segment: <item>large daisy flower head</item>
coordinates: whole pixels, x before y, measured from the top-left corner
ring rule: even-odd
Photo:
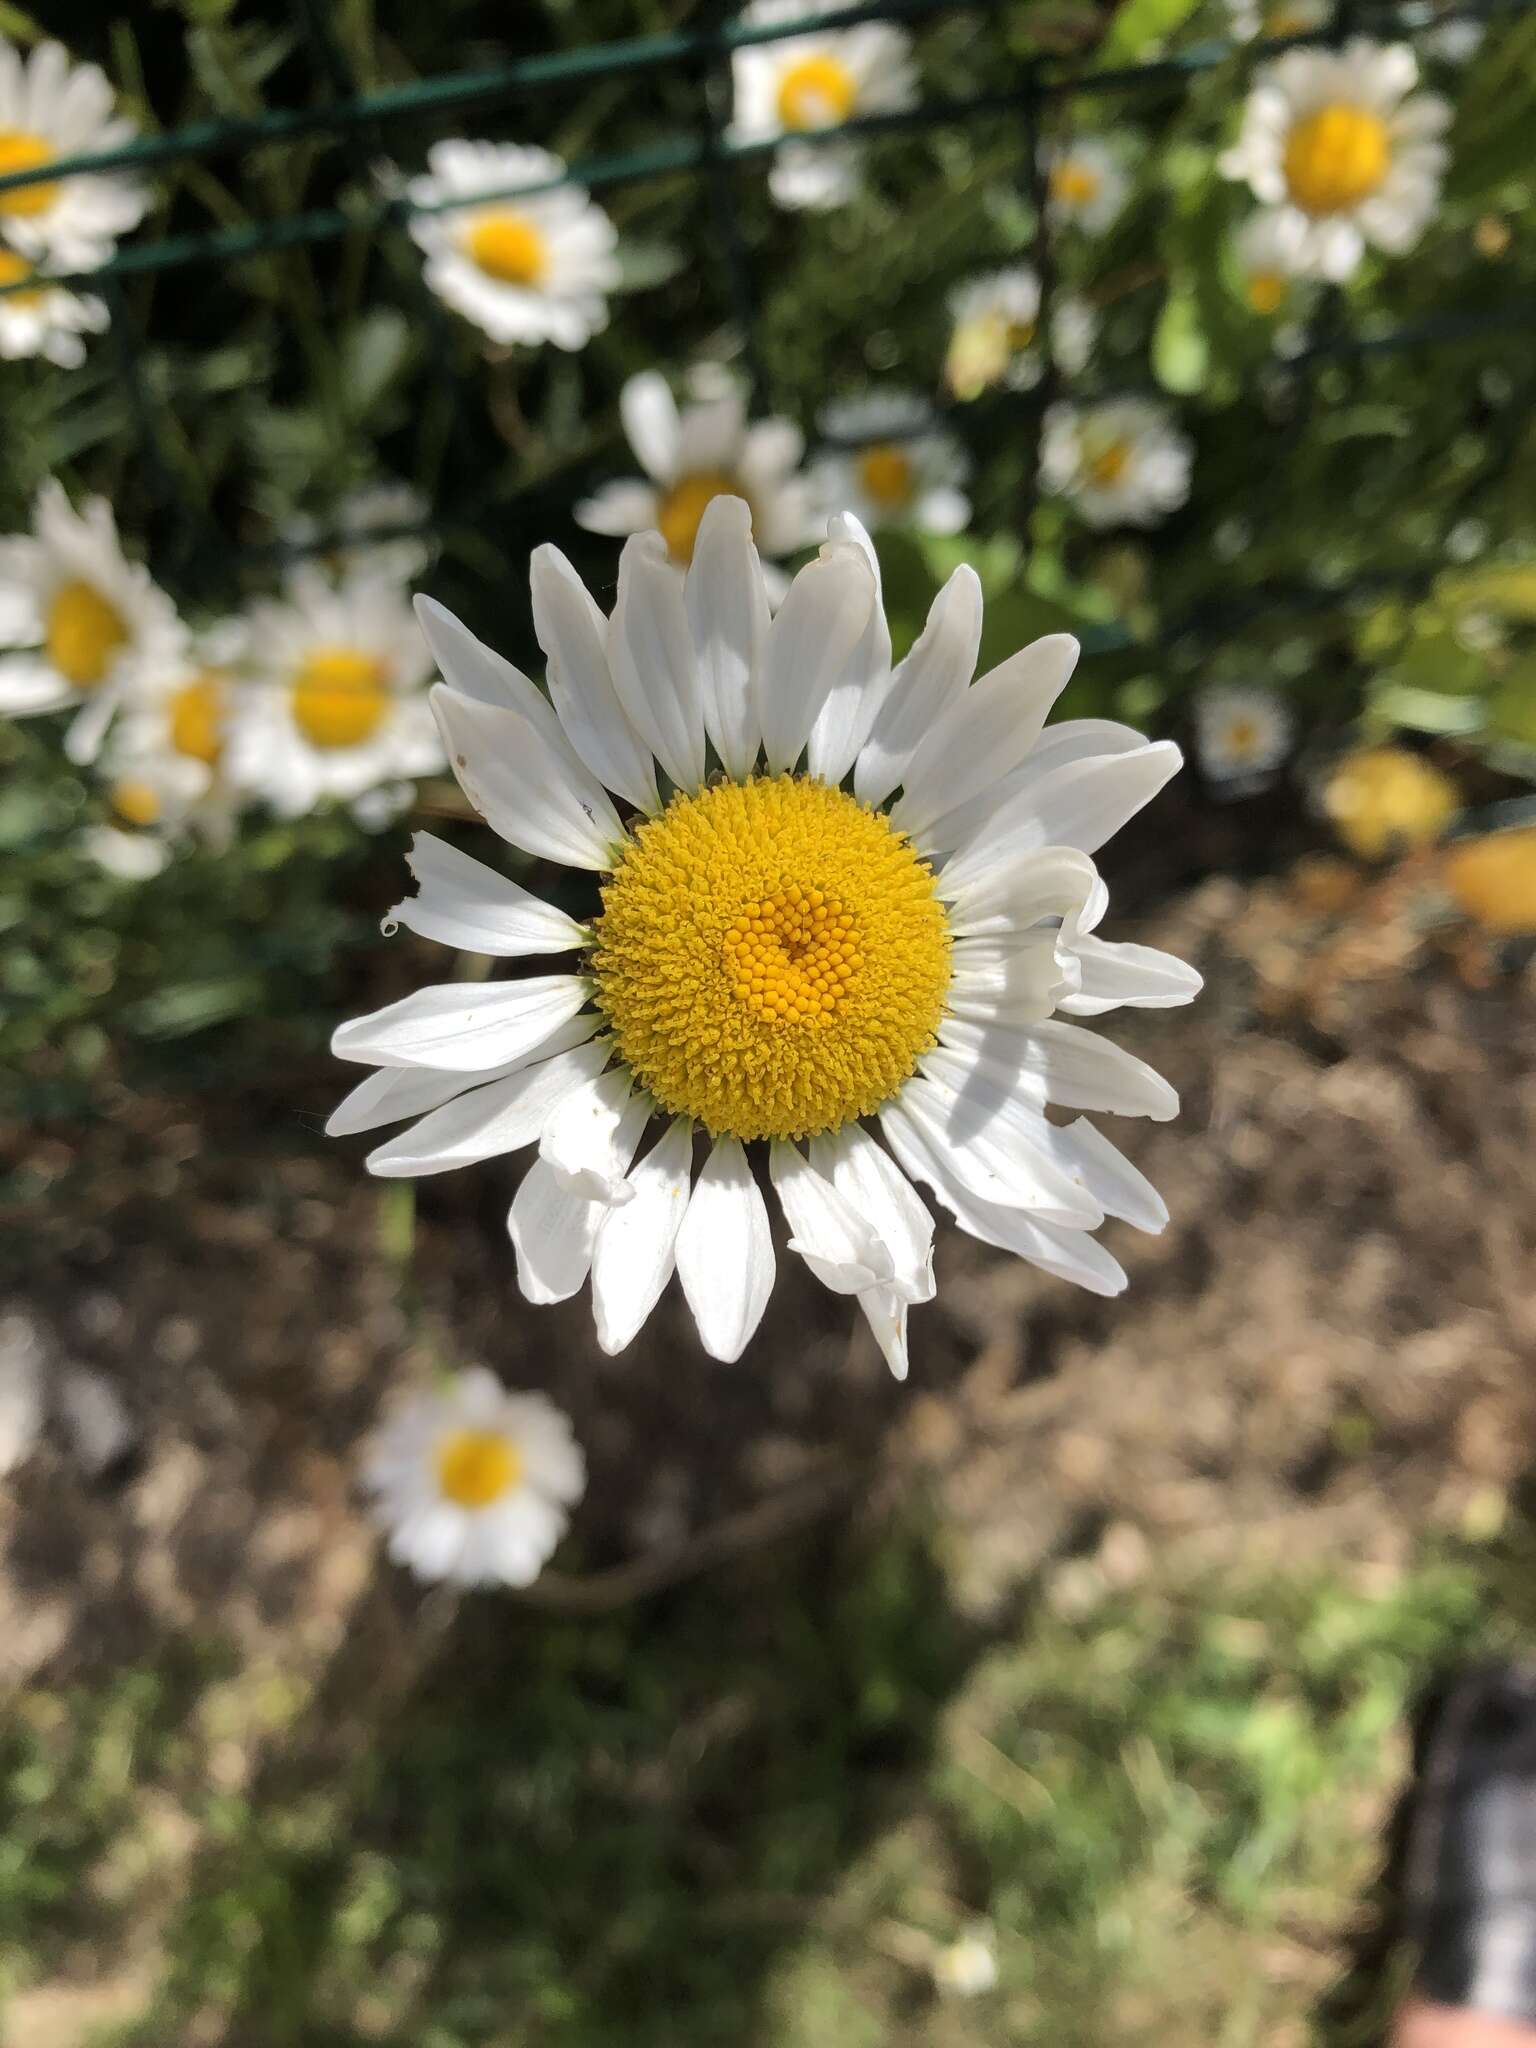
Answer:
[[[953,326],[945,364],[945,380],[955,397],[969,401],[998,383],[1017,389],[1033,388],[1044,371],[1044,355],[1040,346],[1039,319],[1042,293],[1038,275],[1030,266],[1016,266],[969,281],[950,294],[949,305]],[[1097,332],[1097,316],[1087,301],[1067,293],[1054,301],[1051,324],[1052,351],[1059,368],[1076,376],[1088,365]]]
[[[40,42],[25,60],[11,43],[0,40],[0,174],[46,169],[55,159],[121,147],[137,134],[133,122],[113,114],[114,94],[106,75],[93,64],[74,65],[58,42]],[[51,269],[94,269],[111,255],[116,240],[139,224],[148,204],[148,190],[139,182],[114,172],[49,179],[0,191],[0,233],[16,252],[30,258],[46,258]]]
[[[866,529],[915,528],[942,535],[958,534],[970,520],[970,505],[963,490],[969,471],[968,456],[958,441],[936,423],[932,406],[915,392],[879,390],[827,405],[820,415],[821,432],[837,445],[819,461],[814,477],[824,507],[850,509]]]
[[[680,407],[660,372],[642,372],[628,380],[620,396],[620,415],[630,447],[645,476],[609,483],[576,507],[576,522],[590,532],[616,537],[660,531],[672,564],[684,570],[692,560],[703,515],[715,498],[734,495],[750,505],[754,542],[771,561],[807,546],[817,531],[814,486],[803,470],[804,439],[798,427],[783,417],[750,422],[742,383],[721,365],[700,365],[691,374],[686,402]]]
[[[107,328],[108,310],[101,300],[76,293],[37,275],[33,261],[0,244],[0,286],[15,287],[0,294],[0,360],[41,358],[64,368],[77,368],[85,359],[85,336]]]
[[[1078,136],[1049,149],[1045,162],[1048,219],[1054,227],[1075,226],[1090,236],[1104,235],[1121,213],[1131,190],[1130,180],[1120,156],[1109,143],[1090,136]]]
[[[905,1375],[907,1310],[932,1296],[932,1222],[920,1182],[973,1234],[1100,1292],[1118,1292],[1125,1275],[1091,1234],[1108,1214],[1157,1230],[1165,1214],[1152,1188],[1089,1122],[1053,1123],[1047,1107],[1172,1117],[1177,1097],[1154,1071],[1074,1021],[1118,1006],[1185,1003],[1199,978],[1166,954],[1097,937],[1107,898],[1091,856],[1178,768],[1178,749],[1108,722],[1044,723],[1078,653],[1066,635],[1038,640],[972,683],[982,626],[979,579],[957,568],[907,658],[893,668],[873,548],[847,515],[771,616],[746,504],[724,497],[708,507],[685,581],[654,534],[625,546],[610,620],[553,547],[532,557],[534,626],[548,661],[549,697],[430,601],[417,608],[445,680],[432,693],[448,753],[469,803],[513,846],[599,877],[593,914],[577,920],[440,839],[418,835],[410,858],[418,887],[390,916],[425,938],[503,958],[571,954],[563,970],[485,984],[446,980],[337,1029],[333,1050],[375,1068],[331,1117],[333,1135],[415,1120],[369,1155],[375,1174],[413,1177],[524,1148],[537,1148],[508,1215],[522,1294],[535,1303],[569,1298],[591,1277],[598,1340],[611,1353],[632,1341],[675,1271],[709,1354],[738,1357],[761,1319],[776,1273],[768,1210],[747,1148],[765,1165],[796,1254],[829,1289],[856,1297],[895,1373]]]
[[[786,209],[827,209],[847,203],[858,191],[860,152],[856,141],[810,145],[793,138],[870,115],[901,110],[916,104],[917,84],[908,34],[890,24],[866,23],[738,47],[733,53],[734,118],[729,137],[738,143],[785,137],[768,180],[775,203]],[[845,0],[753,0],[740,17],[743,27],[763,28],[840,11]]]
[[[357,805],[378,796],[408,801],[414,779],[444,767],[442,751],[423,689],[431,666],[413,626],[407,592],[395,578],[360,569],[333,581],[312,565],[303,565],[287,577],[281,597],[253,605],[248,620],[246,673],[228,727],[224,763],[232,783],[285,817],[302,815],[327,798]],[[371,822],[385,815],[368,802],[362,814]]]
[[[1291,746],[1293,722],[1289,708],[1278,692],[1260,685],[1233,684],[1216,686],[1202,691],[1195,703],[1195,724],[1198,761],[1203,774],[1225,794],[1244,795],[1263,788],[1283,762]]]
[[[77,512],[56,478],[39,489],[30,533],[0,539],[0,713],[21,717],[72,708],[77,711],[66,736],[66,751],[75,762],[92,761],[118,708],[154,697],[183,668],[187,635],[172,600],[152,582],[147,569],[124,556],[111,506],[102,498],[87,499]]]
[[[1084,522],[1099,529],[1123,524],[1150,528],[1184,503],[1188,496],[1192,461],[1192,446],[1161,403],[1141,398],[1118,398],[1080,407],[1066,403],[1051,405],[1044,417],[1041,450],[1041,483],[1047,491],[1066,496]]]
[[[1395,256],[1414,246],[1435,210],[1448,153],[1442,137],[1451,117],[1447,103],[1434,95],[1414,92],[1419,72],[1413,52],[1405,45],[1382,46],[1358,38],[1341,51],[1293,49],[1262,70],[1245,104],[1238,142],[1219,159],[1224,175],[1247,182],[1262,203],[1284,209],[1297,240],[1297,267],[1337,282],[1356,270],[1369,243]]]
[[[607,296],[619,284],[616,229],[580,185],[549,185],[565,173],[564,160],[543,149],[479,141],[444,140],[428,150],[429,173],[407,182],[410,233],[424,253],[426,282],[441,299],[500,344],[550,344],[567,351],[579,350],[608,324]]]
[[[533,1583],[566,1531],[570,1511],[586,1489],[585,1461],[565,1415],[541,1393],[509,1393],[485,1368],[471,1368],[404,1403],[378,1430],[366,1454],[362,1477],[374,1498],[375,1517],[388,1532],[389,1556],[423,1580],[465,1586],[505,1585],[523,1587]]]

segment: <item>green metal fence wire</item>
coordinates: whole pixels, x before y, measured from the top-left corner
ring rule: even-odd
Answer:
[[[312,105],[189,124],[105,150],[52,159],[43,167],[0,174],[0,193],[69,176],[154,171],[319,138],[342,148],[356,183],[347,203],[125,245],[102,267],[61,280],[106,297],[134,422],[156,497],[174,500],[177,468],[163,444],[158,401],[147,389],[125,281],[202,265],[231,266],[256,257],[352,235],[402,232],[412,213],[524,197],[572,183],[596,190],[682,174],[706,180],[717,247],[757,404],[768,402],[755,336],[755,283],[738,217],[731,166],[773,154],[776,140],[744,140],[729,134],[730,58],[738,48],[871,21],[914,23],[941,15],[1004,16],[1012,0],[870,0],[827,14],[753,23],[725,4],[689,28],[546,53],[370,92],[359,89],[325,0],[295,0],[295,17],[322,89]],[[617,154],[581,157],[557,176],[426,206],[381,187],[371,163],[390,137],[458,110],[494,111],[561,87],[659,75],[687,78],[696,96],[696,127]],[[1210,42],[1151,61],[1099,69],[1055,55],[1021,57],[1007,83],[975,95],[926,99],[914,107],[795,135],[797,146],[832,147],[851,139],[1009,118],[1019,123],[1022,158],[1030,170],[1034,237],[1029,256],[1042,282],[1041,334],[1047,336],[1054,266],[1043,187],[1042,120],[1053,103],[1078,98],[1174,93],[1234,55],[1231,44]],[[1299,376],[1331,358],[1440,347],[1536,327],[1536,301],[1469,314],[1447,314],[1386,331],[1314,328],[1286,371]],[[1364,5],[1341,0],[1327,29],[1246,44],[1250,59],[1362,33],[1405,39],[1427,25],[1526,14],[1536,0],[1483,0],[1431,15],[1423,5]],[[1443,562],[1357,581],[1356,591],[1428,586]],[[1027,396],[1035,422],[1063,382],[1048,360],[1044,382]],[[1316,587],[1291,594],[1298,611],[1339,602],[1348,592]],[[1119,628],[1090,629],[1084,637],[1103,650],[1133,644]],[[446,316],[423,284],[422,315],[441,331]],[[303,546],[326,549],[341,537],[321,533]],[[0,296],[35,282],[24,278],[0,288]]]

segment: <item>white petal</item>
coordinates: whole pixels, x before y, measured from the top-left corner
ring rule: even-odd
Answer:
[[[941,1050],[926,1058],[922,1069],[881,1112],[882,1126],[898,1157],[906,1160],[897,1137],[914,1133],[946,1160],[955,1179],[986,1200],[1028,1209],[1042,1220],[1091,1229],[1103,1220],[1102,1207],[1054,1161],[1038,1134],[1043,1121],[1036,1107],[979,1063],[964,1069]]]
[[[419,935],[473,953],[499,957],[562,952],[584,945],[587,934],[569,916],[432,834],[418,833],[414,836],[407,862],[420,887],[417,895],[394,905],[385,925],[402,924]]]
[[[569,866],[607,870],[626,835],[605,792],[562,738],[557,748],[516,712],[495,708],[438,684],[431,692],[430,702],[455,776],[469,803],[504,839],[528,852]]]
[[[608,537],[619,538],[654,529],[659,511],[658,496],[653,487],[636,479],[611,482],[589,497],[578,502],[573,513],[576,524],[584,530]]]
[[[434,1174],[514,1151],[536,1142],[549,1119],[572,1094],[586,1086],[610,1056],[606,1046],[590,1042],[522,1068],[507,1077],[467,1090],[373,1151],[366,1162],[369,1172],[381,1177],[402,1178]]]
[[[893,1376],[899,1381],[907,1380],[909,1366],[907,1344],[908,1302],[891,1286],[878,1286],[862,1292],[857,1299]]]
[[[935,818],[981,792],[1017,767],[1038,739],[1048,713],[1075,668],[1080,644],[1068,634],[1046,636],[1021,650],[981,678],[942,715],[921,742],[904,775],[903,795],[891,813],[894,824],[920,838]]]
[[[1155,1188],[1087,1118],[1079,1118],[1067,1127],[1047,1125],[1050,1147],[1063,1166],[1081,1180],[1109,1216],[1120,1218],[1140,1230],[1158,1235],[1166,1226],[1169,1212]]]
[[[629,539],[621,553],[617,600],[609,629],[609,657],[614,686],[632,724],[679,788],[692,791],[702,783],[705,769],[703,706],[681,583],[658,536],[647,534]]]
[[[38,656],[28,653],[0,660],[0,713],[17,718],[47,713],[74,704],[77,693],[60,675]]]
[[[962,1019],[944,1018],[940,1026],[941,1042],[990,1069],[995,1080],[1010,1083],[1020,1094],[1067,1108],[1150,1117],[1158,1122],[1172,1119],[1178,1112],[1178,1094],[1154,1069],[1110,1040],[1057,1018],[1016,1031],[1005,1026],[983,1026]]]
[[[117,695],[108,689],[87,700],[65,732],[63,751],[72,763],[83,766],[90,765],[96,760],[117,706]]]
[[[625,1176],[648,1109],[644,1101],[632,1104],[633,1082],[628,1070],[621,1067],[585,1082],[564,1099],[544,1127],[539,1140],[539,1153],[568,1192],[590,1200],[621,1204],[631,1199]],[[623,1144],[624,1132],[637,1107],[642,1118],[626,1151]]]
[[[595,1012],[568,1019],[539,1041],[522,1057],[483,1072],[425,1067],[382,1067],[356,1086],[333,1111],[324,1128],[328,1136],[355,1135],[434,1110],[468,1088],[501,1079],[529,1065],[589,1041],[603,1021]]]
[[[1161,742],[1134,752],[1073,763],[1053,771],[1008,800],[975,839],[960,847],[946,868],[940,886],[944,893],[959,892],[1022,855],[1044,848],[1076,848],[1090,856],[1161,790],[1182,763],[1181,752],[1173,742]]]
[[[894,672],[893,680],[855,767],[854,789],[860,801],[873,805],[883,802],[897,786],[922,740],[968,685],[974,671],[982,630],[983,601],[980,580],[968,565],[959,566],[935,596],[923,632]]]
[[[581,1288],[590,1266],[598,1223],[607,1212],[605,1206],[570,1194],[544,1160],[535,1160],[521,1182],[509,1211],[508,1227],[515,1252],[519,1287],[527,1301],[545,1305],[567,1299]]]
[[[835,1188],[788,1142],[775,1139],[770,1146],[770,1172],[790,1233],[790,1248],[801,1255],[818,1279],[835,1292],[855,1295],[878,1282],[892,1279],[892,1261],[869,1225]]]
[[[727,1363],[739,1357],[760,1321],[773,1287],[775,1264],[767,1211],[739,1141],[728,1135],[717,1140],[693,1191],[676,1243],[677,1269],[705,1351]]]
[[[925,843],[940,850],[967,845],[974,839],[986,835],[1000,810],[1024,789],[1036,787],[1047,772],[1081,760],[1146,749],[1151,743],[1146,735],[1131,727],[1109,720],[1079,719],[1048,726],[1021,766],[966,802],[940,815],[924,832]]]
[[[932,1266],[933,1222],[925,1204],[890,1155],[861,1126],[851,1123],[836,1133],[813,1137],[809,1147],[811,1162],[869,1224],[890,1256],[896,1288],[908,1302],[931,1300],[935,1289]]]
[[[753,544],[751,509],[740,499],[722,495],[709,503],[700,522],[693,558],[686,580],[686,609],[699,676],[705,728],[728,777],[745,780],[755,761],[761,738],[758,714],[758,679],[764,659],[770,615],[761,562]]]
[[[531,559],[530,581],[535,632],[547,658],[550,693],[566,735],[583,762],[602,783],[650,814],[660,808],[652,754],[624,713],[612,681],[607,654],[608,621],[560,550],[547,543],[535,550]]]
[[[1018,1025],[1043,1020],[1076,989],[1076,975],[1059,959],[1057,934],[1047,931],[1025,936],[1008,945],[962,940],[955,945],[951,980],[945,999],[949,1013],[983,1023],[1005,1020]]]
[[[638,463],[656,483],[667,485],[676,479],[680,440],[679,411],[671,390],[661,373],[652,370],[632,376],[621,390],[619,408],[626,437]]]
[[[472,1073],[513,1062],[580,1010],[590,994],[590,983],[578,976],[546,976],[507,982],[481,983],[459,982],[429,986],[361,1018],[340,1025],[332,1036],[332,1050],[337,1057],[388,1066],[429,1067]]]
[[[990,860],[979,845],[963,860],[958,856],[939,872],[937,892],[951,902],[950,930],[957,939],[969,936],[1021,934],[1045,918],[1079,917],[1106,894],[1092,859],[1073,848],[1054,847],[1030,848],[1015,853],[1002,849]]]
[[[511,709],[528,721],[553,746],[566,745],[565,736],[552,705],[529,679],[510,662],[480,641],[435,599],[419,594],[414,601],[415,613],[430,652],[445,681],[457,693],[497,709]]]
[[[793,769],[829,691],[840,682],[862,640],[874,600],[874,581],[860,548],[845,541],[825,547],[817,560],[798,571],[770,627],[760,682],[759,708],[767,765],[774,774]]]
[[[810,774],[832,786],[841,782],[862,749],[892,683],[890,632],[884,610],[879,559],[867,532],[851,513],[837,513],[830,521],[831,540],[850,542],[862,552],[874,581],[873,601],[863,633],[841,675],[836,679],[812,725],[808,742],[807,765]]]
[[[1079,936],[1072,946],[1083,973],[1079,992],[1061,1000],[1062,1011],[1073,1016],[1096,1016],[1119,1006],[1164,1008],[1186,1005],[1198,995],[1204,983],[1199,972],[1169,953],[1135,944],[1107,942],[1090,936]]]
[[[688,1120],[676,1119],[649,1154],[634,1167],[629,1177],[631,1201],[607,1210],[598,1229],[592,1260],[592,1294],[599,1346],[611,1356],[629,1345],[650,1314],[674,1270],[676,1241],[689,1201],[694,1136]]]

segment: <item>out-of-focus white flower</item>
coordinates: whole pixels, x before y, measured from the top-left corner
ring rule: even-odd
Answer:
[[[47,1361],[43,1343],[33,1319],[18,1310],[0,1315],[0,1478],[23,1466],[41,1434],[45,1410],[44,1388]]]
[[[457,1374],[445,1386],[410,1399],[380,1428],[367,1451],[362,1478],[374,1497],[375,1517],[388,1533],[389,1556],[423,1580],[465,1586],[527,1586],[535,1580],[567,1529],[570,1509],[580,1500],[586,1485],[585,1461],[565,1415],[541,1393],[508,1393],[489,1370],[473,1368]]]
[[[1047,216],[1054,227],[1075,226],[1092,236],[1103,235],[1118,217],[1130,193],[1130,179],[1114,147],[1092,136],[1079,136],[1052,148],[1046,154]]]
[[[1260,209],[1246,219],[1234,238],[1233,249],[1247,307],[1262,318],[1273,319],[1295,311],[1299,298],[1311,296],[1304,285],[1305,235],[1290,208]]]
[[[0,712],[18,718],[78,707],[64,746],[75,762],[93,761],[116,711],[154,698],[184,667],[187,633],[170,598],[154,584],[145,568],[125,558],[110,505],[103,498],[89,498],[77,513],[57,480],[52,478],[38,491],[30,534],[0,538],[0,651]]]
[[[1286,758],[1292,741],[1293,721],[1289,708],[1277,691],[1257,685],[1222,685],[1200,692],[1195,707],[1197,755],[1203,775],[1232,795],[1245,795],[1264,787]]]
[[[572,952],[573,972],[430,986],[337,1029],[332,1050],[373,1068],[327,1124],[335,1136],[413,1120],[369,1156],[376,1175],[411,1178],[537,1146],[508,1216],[522,1293],[536,1303],[571,1298],[591,1275],[598,1342],[611,1353],[630,1344],[676,1271],[707,1352],[737,1358],[764,1314],[776,1271],[767,1207],[745,1147],[761,1146],[795,1254],[832,1290],[855,1297],[895,1375],[907,1374],[907,1309],[933,1297],[932,1219],[913,1183],[926,1182],[967,1231],[1094,1290],[1118,1293],[1126,1276],[1091,1234],[1110,1213],[1156,1231],[1165,1215],[1151,1187],[1088,1122],[1052,1123],[1046,1105],[1170,1118],[1178,1098],[1152,1070],[1073,1021],[1125,1004],[1168,1007],[1192,1000],[1200,978],[1168,955],[1096,938],[1108,897],[1089,856],[1177,770],[1179,750],[1104,720],[1043,724],[1074,666],[1078,644],[1063,634],[1036,640],[972,684],[982,628],[980,581],[956,568],[909,655],[893,668],[873,546],[848,514],[771,615],[746,503],[722,496],[707,506],[685,578],[654,533],[625,546],[610,620],[553,547],[532,556],[532,618],[548,663],[549,697],[427,599],[417,609],[445,681],[432,695],[450,761],[474,810],[527,854],[602,875],[601,912],[584,925],[441,840],[419,833],[410,860],[420,889],[389,916],[425,938],[501,959]],[[695,1134],[707,1134],[707,1161],[695,1175]],[[626,823],[607,791],[635,807]]]
[[[424,690],[432,664],[412,617],[408,593],[396,579],[358,570],[335,583],[307,564],[288,576],[281,599],[258,602],[249,615],[246,678],[236,693],[225,736],[224,769],[234,789],[260,799],[282,816],[298,816],[328,797],[354,804],[371,793],[441,770],[445,761]]]
[[[1064,403],[1049,407],[1043,425],[1040,478],[1046,491],[1065,496],[1088,524],[1101,528],[1122,525],[1153,526],[1186,501],[1189,491],[1193,447],[1162,404],[1139,398],[1121,398],[1080,407]]]
[[[1330,0],[1227,0],[1231,31],[1235,39],[1246,41],[1258,39],[1275,40],[1312,33],[1326,26],[1331,18]]]
[[[734,118],[728,135],[739,144],[787,137],[775,158],[768,185],[776,203],[786,209],[826,209],[845,204],[858,190],[861,153],[857,140],[813,144],[793,139],[869,115],[898,111],[916,104],[917,82],[908,34],[889,24],[873,22],[737,47],[733,53]],[[754,0],[739,17],[743,28],[763,28],[839,11],[846,0]]]
[[[171,841],[189,830],[213,847],[226,846],[233,832],[241,801],[225,770],[226,742],[238,695],[235,667],[242,655],[244,634],[239,622],[231,621],[200,636],[182,673],[158,695],[132,707],[116,722],[96,763],[115,821],[89,835],[88,847],[103,866],[127,878],[144,878],[159,872],[169,858]]]
[[[428,150],[429,174],[408,181],[409,229],[425,257],[425,278],[433,292],[500,344],[550,344],[568,351],[579,350],[608,324],[607,297],[620,279],[614,224],[581,186],[549,184],[565,172],[564,160],[542,149],[468,140],[444,140]]]
[[[72,65],[66,49],[54,41],[38,43],[24,60],[12,44],[0,38],[0,174],[46,169],[55,159],[119,148],[138,133],[131,120],[113,115],[114,92],[105,74],[93,64]],[[108,260],[117,239],[139,224],[149,202],[145,185],[118,172],[69,175],[0,191],[0,235],[22,256],[45,261],[54,271],[88,270]]]
[[[1218,160],[1225,176],[1245,181],[1263,204],[1281,209],[1295,238],[1295,268],[1336,281],[1347,279],[1359,265],[1369,244],[1397,256],[1416,244],[1436,209],[1448,153],[1442,137],[1451,117],[1449,106],[1437,96],[1414,92],[1419,72],[1413,53],[1406,45],[1382,46],[1358,38],[1341,51],[1294,49],[1262,69],[1245,103],[1239,141]]]
[[[328,515],[298,514],[286,522],[282,537],[296,548],[308,550],[323,566],[341,575],[363,570],[409,583],[430,565],[435,549],[423,529],[432,511],[425,498],[410,484],[392,480],[367,486],[344,496]]]
[[[938,1949],[933,1956],[931,1968],[936,1988],[946,1994],[963,1997],[985,1995],[996,1987],[998,1976],[995,1936],[990,1922],[976,1921],[955,1941]]]
[[[104,330],[108,324],[108,311],[103,301],[76,293],[44,279],[27,283],[34,275],[34,264],[11,250],[0,245],[0,286],[17,287],[0,294],[0,358],[11,360],[39,357],[65,368],[78,367],[85,359],[84,335]]]
[[[999,382],[1020,390],[1036,385],[1045,367],[1038,332],[1041,289],[1037,273],[1029,266],[1017,266],[972,280],[952,293],[949,302],[953,326],[945,367],[946,382],[957,397],[968,401]],[[1087,367],[1097,334],[1097,316],[1088,301],[1067,293],[1054,301],[1051,324],[1052,350],[1057,366],[1071,376]]]
[[[1480,19],[1467,18],[1443,21],[1421,32],[1417,39],[1420,50],[1433,59],[1452,65],[1461,65],[1468,62],[1477,54],[1486,36],[1487,24]]]
[[[937,425],[931,404],[913,392],[885,390],[827,404],[820,416],[821,432],[841,445],[820,459],[813,473],[823,512],[852,511],[867,529],[911,527],[946,536],[961,532],[969,521],[971,507],[962,487],[969,473],[969,460],[958,440]]]
[[[718,365],[703,365],[691,373],[688,400],[680,409],[664,377],[654,370],[631,377],[621,392],[620,412],[630,447],[646,477],[611,482],[576,507],[576,522],[589,531],[618,538],[659,530],[672,562],[681,570],[691,562],[703,514],[717,496],[737,496],[750,505],[754,543],[770,561],[806,547],[818,530],[813,484],[803,469],[804,439],[798,427],[783,417],[748,422],[744,392],[738,380]]]

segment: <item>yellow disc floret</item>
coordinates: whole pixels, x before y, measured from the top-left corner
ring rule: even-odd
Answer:
[[[499,1433],[460,1429],[443,1438],[436,1451],[437,1480],[443,1496],[460,1506],[472,1509],[487,1508],[519,1483],[524,1464],[518,1446]]]
[[[597,1002],[609,1019],[622,1059],[663,1108],[744,1140],[813,1135],[872,1113],[901,1086],[935,1038],[951,970],[946,918],[929,869],[883,815],[823,783],[783,776],[716,785],[693,796],[678,795],[660,817],[640,826],[604,889],[592,960]]]
[[[465,245],[470,258],[484,273],[499,282],[529,289],[542,283],[548,266],[548,250],[544,235],[534,223],[521,214],[493,213],[476,220],[468,231]]]
[[[847,120],[854,110],[857,94],[856,82],[846,66],[828,52],[812,52],[790,65],[780,79],[777,98],[779,119],[784,128],[803,132]]]
[[[1130,460],[1131,450],[1127,440],[1117,438],[1105,443],[1085,458],[1084,472],[1087,483],[1096,489],[1111,489],[1120,483],[1124,476]]]
[[[292,713],[296,725],[313,746],[339,749],[358,745],[370,738],[383,719],[389,704],[386,665],[381,659],[363,651],[341,646],[315,647],[295,672],[292,690]]]
[[[860,482],[871,500],[883,510],[896,511],[905,508],[913,494],[914,479],[911,459],[900,446],[893,444],[875,444],[865,449],[858,458],[857,466]]]
[[[58,154],[43,137],[29,131],[0,129],[0,176],[42,169]],[[41,181],[0,191],[0,213],[18,217],[33,217],[50,209],[58,196],[59,187],[56,181]]]
[[[172,695],[169,706],[171,743],[176,752],[212,767],[218,763],[221,754],[225,679],[219,672],[210,670],[202,672]]]
[[[1245,295],[1249,306],[1253,311],[1264,317],[1272,316],[1282,308],[1288,294],[1287,278],[1279,272],[1260,270],[1251,273],[1247,280]]]
[[[691,563],[702,518],[709,504],[722,495],[746,496],[740,483],[724,471],[701,471],[684,475],[662,493],[657,513],[657,525],[673,561],[684,567]]]
[[[1290,197],[1305,212],[1317,218],[1348,210],[1370,197],[1384,181],[1391,163],[1391,141],[1385,121],[1370,109],[1346,104],[1329,104],[1304,117],[1291,128],[1285,144],[1283,166]]]
[[[4,303],[17,307],[37,304],[45,296],[41,287],[25,287],[24,280],[33,275],[33,266],[10,250],[0,247],[0,286],[20,287],[6,292]],[[6,195],[0,194],[0,200]]]
[[[1063,159],[1052,167],[1048,178],[1049,193],[1052,198],[1069,206],[1091,204],[1099,194],[1102,181],[1099,173],[1090,166]]]
[[[89,583],[73,579],[56,588],[47,611],[45,629],[46,654],[50,665],[78,689],[90,690],[103,682],[128,635],[127,625],[114,605]]]

